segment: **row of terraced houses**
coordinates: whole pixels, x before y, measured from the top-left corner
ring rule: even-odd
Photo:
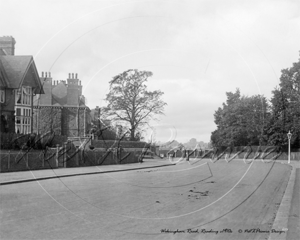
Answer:
[[[90,110],[85,104],[85,98],[82,94],[82,86],[77,74],[71,73],[65,75],[69,77],[65,80],[53,80],[50,72],[43,72],[39,75],[34,60],[32,56],[21,56],[15,55],[15,46],[16,42],[14,38],[10,36],[0,37],[0,95],[1,133],[6,132],[11,132],[23,134],[35,133],[42,134],[51,131],[61,135],[72,137],[85,136],[89,129],[91,121]]]

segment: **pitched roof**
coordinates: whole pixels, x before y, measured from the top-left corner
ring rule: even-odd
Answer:
[[[1,61],[0,62],[0,86],[3,87],[10,87],[7,75],[6,74],[5,70]]]
[[[31,56],[10,56],[6,55],[8,56],[1,56],[1,60],[5,69],[7,75],[10,81],[10,84],[12,88],[19,88],[25,74],[28,68],[32,58]]]
[[[9,81],[9,87],[12,88],[19,88],[22,84],[25,77],[28,72],[28,71],[31,67],[33,73],[36,87],[36,92],[39,93],[44,93],[36,68],[34,61],[32,56],[24,56],[4,55],[0,55],[0,61],[2,62],[3,68],[4,68]]]

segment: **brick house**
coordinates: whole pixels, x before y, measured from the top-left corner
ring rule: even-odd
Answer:
[[[33,132],[33,99],[34,95],[44,93],[42,85],[32,56],[15,56],[15,44],[16,42],[14,38],[10,36],[0,37],[0,100],[1,132],[13,132],[27,134]]]
[[[90,109],[85,104],[85,98],[82,94],[82,88],[81,81],[78,79],[77,74],[70,73],[67,80],[53,80],[50,72],[42,73],[41,80],[45,94],[34,96],[34,124],[33,128],[36,133],[42,134],[53,130],[56,134],[63,135],[70,137],[85,137],[91,125]]]

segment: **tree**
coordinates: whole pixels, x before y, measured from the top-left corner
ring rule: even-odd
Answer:
[[[300,148],[300,144],[300,79],[300,58],[297,63],[293,63],[293,65],[291,68],[283,69],[282,74],[280,78],[280,82],[279,87],[277,87],[272,91],[273,95],[271,102],[271,115],[270,120],[267,126],[267,132],[266,137],[268,140],[268,144],[273,145],[286,145],[288,141],[287,136],[288,131],[291,131],[293,135],[292,136],[291,143],[292,147]]]
[[[190,149],[194,149],[197,145],[198,144],[197,139],[193,138],[191,138],[188,142],[183,144],[185,148]]]
[[[159,90],[153,91],[148,91],[146,84],[148,78],[152,76],[152,72],[145,71],[141,71],[130,69],[116,76],[109,82],[110,86],[110,90],[105,99],[108,103],[107,107],[104,108],[104,113],[112,120],[125,123],[129,126],[130,140],[134,141],[138,138],[137,133],[144,124],[148,123],[150,119],[153,119],[155,115],[162,114],[166,103],[160,99],[164,93]]]
[[[268,106],[266,98],[260,95],[251,96],[251,97],[243,96],[242,97],[238,88],[235,93],[227,92],[227,99],[226,103],[223,103],[223,107],[217,110],[214,115],[217,128],[213,133],[212,131],[211,141],[214,147],[226,146],[230,146],[261,145],[263,142],[264,130],[266,119],[268,115]]]

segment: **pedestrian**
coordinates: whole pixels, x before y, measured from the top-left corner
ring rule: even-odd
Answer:
[[[187,150],[187,155],[186,158],[188,162],[189,160],[189,150]]]

